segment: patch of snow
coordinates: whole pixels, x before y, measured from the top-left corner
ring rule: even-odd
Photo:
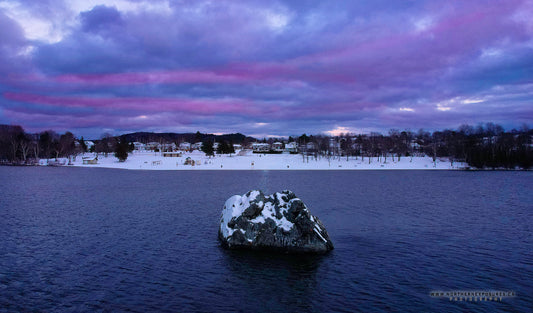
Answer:
[[[228,224],[234,216],[235,217],[241,215],[243,211],[242,201],[242,197],[238,195],[234,195],[228,199],[225,203],[222,213],[221,222],[221,230],[224,237],[226,238],[232,235],[235,230],[228,227]]]
[[[454,169],[466,167],[465,163],[454,162],[452,167],[451,162],[437,162],[435,168],[431,157],[403,157],[398,161],[384,163],[383,158],[378,162],[377,158],[372,158],[370,164],[367,156],[363,159],[351,157],[346,161],[346,157],[329,159],[325,158],[314,159],[310,157],[304,161],[301,155],[281,154],[254,154],[248,151],[238,155],[225,155],[208,158],[200,151],[185,152],[179,157],[164,157],[159,153],[144,151],[136,151],[129,155],[125,162],[118,162],[118,159],[111,154],[107,157],[98,155],[98,164],[83,164],[81,156],[77,156],[73,166],[88,167],[96,167],[145,170],[382,170],[429,169]],[[195,161],[195,166],[184,164],[187,157]],[[91,152],[82,156],[95,156]]]
[[[225,203],[222,213],[220,230],[225,238],[231,236],[236,230],[228,227],[228,223],[235,217],[239,216],[249,207],[251,202],[259,196],[260,192],[256,190],[250,192],[249,196],[244,195],[244,196],[235,195],[229,198]],[[288,211],[287,203],[281,199],[283,195],[279,193],[268,197],[273,200],[275,195],[280,202],[280,210],[282,214],[282,218],[277,219],[274,205],[270,202],[265,203],[261,201],[256,204],[261,208],[261,214],[249,221],[256,223],[265,223],[267,219],[272,219],[276,224],[276,226],[281,228],[286,231],[290,231],[294,225],[292,222],[288,221],[284,215]]]
[[[265,223],[265,219],[263,215],[258,215],[257,217],[251,220],[250,221],[254,223],[261,223],[261,224]]]
[[[327,242],[327,241],[320,233],[317,229],[316,226],[314,230],[317,235],[325,242]]]
[[[293,223],[289,221],[283,215],[279,220],[276,216],[276,213],[273,205],[269,202],[267,202],[263,207],[263,211],[262,209],[261,215],[265,219],[269,218],[275,221],[275,222],[277,226],[282,228],[286,231],[290,231],[294,225]],[[282,213],[288,209],[286,208],[280,207],[280,211],[282,211]],[[279,196],[279,192],[277,195]]]
[[[283,199],[283,194],[279,193],[274,194],[276,195],[278,201],[280,206],[282,206],[286,204],[286,203]]]

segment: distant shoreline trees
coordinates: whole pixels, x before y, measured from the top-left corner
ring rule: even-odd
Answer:
[[[501,126],[491,123],[475,126],[463,125],[457,130],[450,130],[436,131],[432,133],[420,129],[417,133],[407,130],[401,131],[394,129],[389,131],[388,136],[375,132],[368,134],[342,134],[333,137],[320,135],[314,136],[301,135],[297,141],[300,147],[300,154],[317,158],[323,157],[330,158],[353,157],[367,159],[370,164],[374,159],[380,162],[399,161],[402,157],[423,156],[430,156],[435,163],[438,158],[447,158],[452,162],[463,162],[476,169],[531,169],[533,165],[533,131],[524,125],[518,130],[514,129],[506,133]]]
[[[446,158],[451,162],[463,162],[476,169],[531,169],[533,165],[533,131],[526,126],[506,132],[501,126],[493,123],[488,123],[475,126],[463,125],[456,130],[448,129],[431,133],[422,129],[416,131],[391,129],[386,135],[376,132],[358,135],[346,133],[337,136],[313,135],[290,136],[289,142],[294,141],[305,162],[312,158],[327,158],[328,160],[345,157],[347,160],[351,157],[370,163],[374,161],[383,162],[397,162],[403,158],[417,156],[430,156],[435,163],[438,158]],[[70,132],[59,134],[51,130],[35,133],[26,133],[20,125],[0,125],[0,164],[9,165],[28,165],[37,164],[39,159],[46,159],[71,157],[89,151],[106,155],[112,151],[119,160],[125,161],[133,148],[132,141],[136,141],[135,133],[114,137],[106,133],[88,149],[83,137],[79,140]],[[232,139],[241,144],[249,143],[253,138],[238,134],[223,135],[218,138],[217,154],[235,153]],[[206,155],[214,156],[213,144],[216,136],[198,133],[194,134],[183,134],[183,136],[193,136],[196,140],[204,138],[202,150]],[[283,138],[271,138],[262,140],[266,142],[283,141]],[[166,133],[161,136],[176,138],[181,135]],[[159,134],[151,134],[155,139]]]

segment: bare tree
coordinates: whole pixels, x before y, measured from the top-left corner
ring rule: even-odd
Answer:
[[[96,149],[97,153],[102,153],[107,157],[110,152],[113,151],[114,147],[114,139],[111,134],[107,133],[104,133],[101,137],[101,138],[96,145]]]
[[[28,135],[24,133],[21,133],[19,136],[19,143],[20,151],[22,155],[22,160],[23,158],[24,163],[26,163],[28,154],[29,154],[31,147],[31,143],[32,143]]]

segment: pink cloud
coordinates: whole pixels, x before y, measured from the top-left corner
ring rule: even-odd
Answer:
[[[55,82],[74,84],[103,85],[126,85],[149,84],[174,84],[197,83],[238,83],[245,82],[252,78],[242,74],[238,75],[230,73],[219,73],[212,71],[188,71],[164,71],[142,72],[121,73],[101,74],[67,74],[58,76],[54,78]]]
[[[129,116],[115,116],[98,113],[80,115],[75,113],[53,112],[48,113],[17,108],[3,110],[4,115],[12,119],[16,120],[23,125],[34,125],[25,130],[38,132],[48,128],[64,130],[71,130],[77,128],[92,128],[109,127],[121,129],[147,128],[156,125],[159,127],[173,127],[187,125],[191,124],[191,119],[177,112],[150,115],[145,118],[141,118]]]
[[[275,84],[296,79],[308,79],[303,76],[304,72],[289,63],[262,62],[258,63],[232,63],[220,68],[209,70],[191,70],[157,71],[101,74],[66,74],[50,78],[55,82],[62,84],[75,84],[87,86],[124,85],[163,84],[186,84],[190,83],[213,84]],[[320,79],[320,76],[315,79]]]
[[[247,114],[254,115],[276,111],[277,107],[274,105],[263,107],[259,104],[251,101],[239,99],[219,99],[215,100],[209,99],[202,100],[190,99],[160,98],[99,98],[77,97],[62,97],[31,94],[6,92],[3,97],[10,100],[64,108],[85,108],[115,110],[133,110],[141,112],[177,112],[210,115],[227,113],[240,114]]]

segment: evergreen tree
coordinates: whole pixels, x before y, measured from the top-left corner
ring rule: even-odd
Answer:
[[[299,143],[301,144],[305,144],[309,142],[309,137],[304,133],[303,135],[298,138]]]
[[[228,149],[226,141],[222,140],[219,144],[217,148],[217,154],[226,154]]]
[[[128,157],[129,145],[125,138],[121,137],[115,147],[115,157],[117,157],[118,158],[120,162],[122,162],[126,161],[127,157]]]
[[[88,148],[83,137],[83,135],[79,141],[81,149],[83,153],[87,152]]]
[[[209,140],[203,142],[201,149],[206,155],[207,156],[214,156],[214,153],[213,142]]]
[[[227,153],[231,154],[235,153],[235,149],[234,148],[233,143],[231,140],[227,146]]]
[[[202,137],[203,137],[201,133],[198,131],[197,131],[194,138],[195,141],[193,142],[200,142],[202,141]]]

